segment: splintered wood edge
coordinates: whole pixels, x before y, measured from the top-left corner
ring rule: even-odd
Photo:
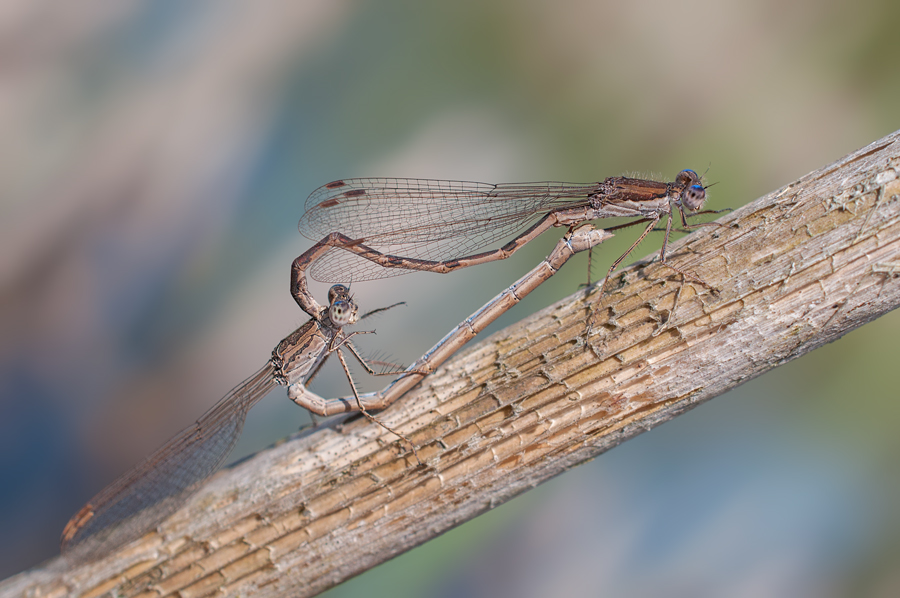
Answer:
[[[670,262],[713,286],[714,292],[646,259],[613,278],[605,295],[578,293],[500,332],[457,356],[380,416],[386,424],[413,439],[425,464],[419,467],[406,446],[384,430],[359,417],[292,439],[222,472],[154,532],[94,563],[71,563],[60,557],[0,584],[0,595],[63,596],[192,596],[247,594],[258,596],[311,596],[397,555],[626,440],[779,365],[804,354],[895,308],[900,300],[900,138],[900,131],[755,201],[719,220],[723,227],[706,227],[670,246]],[[593,318],[588,342],[584,333]]]

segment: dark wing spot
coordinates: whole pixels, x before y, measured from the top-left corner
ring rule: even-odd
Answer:
[[[329,189],[333,189],[341,187],[345,185],[344,181],[340,180],[338,180],[329,183],[325,185],[325,188]]]
[[[348,191],[343,194],[346,197],[354,197],[363,195],[367,194],[365,189],[354,189],[349,191]]]
[[[320,203],[319,206],[325,208],[332,207],[339,204],[339,200],[335,199],[336,198],[331,198]]]

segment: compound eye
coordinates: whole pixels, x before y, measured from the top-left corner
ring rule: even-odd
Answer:
[[[340,327],[353,323],[354,319],[355,311],[348,301],[338,300],[332,303],[329,309],[329,316],[333,324]]]
[[[704,187],[701,185],[696,184],[690,186],[683,191],[682,196],[682,205],[690,211],[694,212],[700,209],[704,203],[706,198],[706,193]]]
[[[339,297],[345,299],[349,297],[349,289],[343,285],[338,284],[333,286],[329,289],[328,296],[328,300],[329,304],[333,304]]]
[[[680,185],[687,186],[691,186],[695,184],[699,183],[700,179],[699,175],[694,171],[689,169],[685,169],[680,172],[676,177],[676,182]]]

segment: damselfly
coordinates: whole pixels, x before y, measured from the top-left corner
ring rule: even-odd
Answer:
[[[689,224],[685,214],[698,214],[706,199],[706,189],[696,171],[682,170],[671,183],[625,177],[611,177],[600,182],[585,184],[551,182],[496,184],[422,179],[366,178],[335,180],[310,194],[299,228],[304,235],[319,242],[292,263],[291,292],[298,304],[313,317],[322,310],[308,291],[306,271],[315,279],[329,283],[344,280],[362,281],[403,274],[413,270],[447,273],[457,269],[509,257],[520,248],[552,227],[567,227],[570,231],[581,223],[602,218],[624,217],[637,219],[624,225],[605,227],[609,231],[641,223],[648,224],[635,243],[612,264],[603,280],[602,290],[613,271],[664,217],[668,218],[659,261],[692,280],[703,282],[665,261],[674,211],[679,211],[683,228],[690,229],[711,223]],[[515,238],[497,249],[474,253],[513,233]]]

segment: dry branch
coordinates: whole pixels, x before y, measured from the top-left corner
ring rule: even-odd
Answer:
[[[67,594],[132,596],[205,595],[310,596],[421,543],[614,446],[748,380],[824,344],[896,307],[900,301],[900,136],[900,131],[721,218],[728,228],[705,228],[672,246],[671,260],[719,289],[717,294],[690,283],[658,263],[643,263],[623,271],[603,297],[578,294],[496,334],[455,359],[382,414],[384,421],[413,439],[427,465],[417,467],[407,450],[365,419],[355,419],[285,442],[219,474],[155,532],[96,563],[77,564],[58,558],[0,584],[0,595],[62,596]],[[585,323],[594,309],[597,323],[585,344]]]

